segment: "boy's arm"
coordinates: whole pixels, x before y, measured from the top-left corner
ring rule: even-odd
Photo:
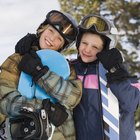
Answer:
[[[131,79],[127,79],[127,80],[112,82],[114,83],[110,84],[110,87],[115,96],[118,98],[120,107],[123,110],[129,112],[135,112],[138,106],[140,99],[140,91],[138,87],[138,84],[140,87],[140,83],[136,83],[132,83]],[[136,85],[137,84],[137,87],[133,85]]]

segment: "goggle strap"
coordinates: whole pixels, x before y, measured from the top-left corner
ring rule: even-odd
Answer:
[[[117,36],[118,32],[117,28],[113,27],[110,29],[110,33],[112,34],[116,34]]]

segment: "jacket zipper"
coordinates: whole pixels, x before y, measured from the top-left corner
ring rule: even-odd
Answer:
[[[84,86],[86,75],[88,71],[88,64],[86,68],[84,71],[83,83],[82,87],[83,85],[83,90],[84,88]],[[85,128],[87,131],[85,132],[88,132],[88,128],[87,125],[88,127],[87,123],[88,125],[88,120],[87,122],[88,118],[87,120],[88,113],[83,114],[86,116],[84,116],[85,120],[84,118],[86,126],[85,127],[87,128]],[[85,136],[87,137],[86,140],[88,140],[88,134]]]

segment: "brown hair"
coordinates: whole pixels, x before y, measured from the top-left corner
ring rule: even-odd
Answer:
[[[50,25],[48,24],[46,25],[44,25],[37,29],[37,33],[36,33],[39,38],[41,34],[41,33],[47,29]]]

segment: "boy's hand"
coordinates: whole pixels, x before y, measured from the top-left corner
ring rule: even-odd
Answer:
[[[32,45],[37,45],[37,38],[35,34],[29,34],[28,32],[28,34],[18,41],[15,47],[15,52],[21,54],[22,55],[26,53],[29,53],[32,49],[32,47],[31,49]]]
[[[114,48],[110,50],[106,50],[99,53],[97,55],[98,60],[103,64],[104,68],[110,72],[112,68],[116,67],[117,69],[117,66],[123,62],[123,60],[120,52],[115,48]]]

